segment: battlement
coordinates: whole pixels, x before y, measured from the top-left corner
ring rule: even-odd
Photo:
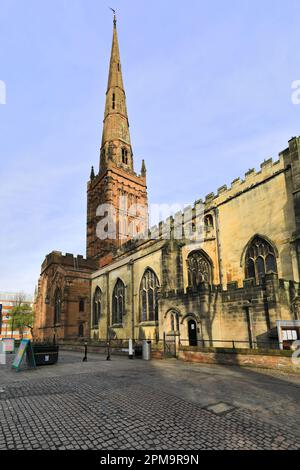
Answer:
[[[214,237],[215,231],[213,227],[206,227],[204,222],[206,215],[210,214],[215,208],[229,200],[247,191],[285,171],[291,165],[290,151],[294,149],[295,145],[300,147],[300,137],[294,137],[289,142],[289,147],[280,152],[278,160],[274,161],[270,157],[261,163],[259,172],[253,168],[248,170],[245,174],[243,180],[239,177],[233,180],[230,187],[224,185],[219,188],[216,194],[212,192],[207,195],[204,200],[200,199],[196,201],[193,206],[187,206],[182,210],[153,226],[137,237],[123,245],[121,251],[125,252],[136,248],[147,240],[178,239],[188,239],[193,240],[193,233],[197,234],[197,241],[204,241]]]
[[[243,192],[252,188],[275,176],[288,168],[291,163],[290,158],[290,152],[296,145],[300,146],[300,137],[293,137],[289,142],[289,147],[279,153],[279,158],[275,161],[271,158],[266,159],[260,166],[260,170],[258,172],[253,168],[248,170],[245,174],[243,180],[239,177],[232,181],[230,187],[226,185],[221,186],[216,193],[210,193],[205,198],[205,202],[206,210],[210,206],[217,206],[225,201],[238,195]]]
[[[95,261],[90,259],[86,259],[81,255],[74,256],[73,254],[67,253],[63,254],[62,252],[58,251],[54,251],[47,255],[42,265],[42,272],[46,270],[50,265],[55,264],[59,264],[68,267],[69,269],[80,270],[88,270],[92,271],[97,269],[97,265]]]
[[[100,182],[104,179],[105,183],[113,181],[111,179],[112,173],[116,173],[120,177],[125,177],[133,182],[143,186],[147,185],[146,184],[146,178],[144,175],[136,173],[134,170],[128,168],[124,169],[123,165],[118,165],[112,162],[108,162],[107,166],[103,169],[91,179],[87,183],[87,190],[90,191],[97,188]]]
[[[271,157],[262,163],[259,171],[257,171],[253,168],[248,170],[245,174],[243,180],[239,177],[233,180],[230,187],[224,185],[218,189],[216,194],[212,192],[205,197],[205,203],[206,207],[212,205],[216,206],[226,200],[236,196],[245,191],[250,189],[258,184],[262,183],[268,179],[283,171],[286,167],[286,160],[282,154],[280,154],[279,159],[275,163]]]

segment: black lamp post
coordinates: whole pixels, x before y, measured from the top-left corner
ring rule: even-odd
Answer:
[[[84,345],[85,348],[83,362],[87,362],[87,348],[88,344],[86,341]]]
[[[111,352],[110,348],[111,338],[111,331],[110,327],[108,327],[107,332],[107,359],[105,360],[110,361],[111,361]]]

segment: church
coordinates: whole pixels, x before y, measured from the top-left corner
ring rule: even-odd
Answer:
[[[292,340],[300,339],[300,296],[299,287],[300,251],[300,137],[293,137],[275,161],[270,159],[263,162],[259,171],[249,170],[242,179],[235,178],[230,187],[224,186],[150,229],[148,223],[147,172],[144,160],[139,173],[135,173],[117,31],[117,21],[114,17],[112,47],[101,145],[98,169],[92,169],[87,186],[87,236],[86,257],[55,251],[47,255],[42,265],[35,301],[35,319],[34,338],[39,341],[74,341],[82,339],[97,343],[108,339],[140,342],[144,339],[151,340],[154,347],[163,341],[190,347],[229,347],[249,348],[288,347]]]

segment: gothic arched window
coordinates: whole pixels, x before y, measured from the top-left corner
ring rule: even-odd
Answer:
[[[128,164],[128,150],[126,148],[122,148],[122,160],[123,164]]]
[[[175,333],[177,332],[178,333],[180,329],[180,323],[179,314],[176,312],[172,312],[171,315],[171,331]]]
[[[247,279],[253,278],[257,282],[267,274],[272,272],[277,274],[277,268],[276,257],[274,249],[269,242],[262,238],[257,236],[253,240],[247,250],[245,260],[245,274]]]
[[[112,98],[112,109],[114,110],[115,109],[115,105],[116,99],[115,93],[113,93]]]
[[[125,314],[125,286],[123,282],[119,279],[116,284],[113,292],[112,303],[112,323],[115,324],[122,324],[123,322],[123,318]]]
[[[214,220],[212,215],[211,214],[207,214],[209,215],[205,216],[204,220],[205,228],[208,230],[213,228],[214,226]]]
[[[82,313],[85,311],[85,303],[84,299],[80,299],[79,304],[79,312]]]
[[[102,293],[100,288],[98,287],[97,287],[94,295],[93,302],[93,312],[92,325],[94,328],[98,328],[99,320],[100,322],[101,312],[101,307]]]
[[[56,325],[60,323],[61,317],[62,296],[60,289],[57,289],[55,293],[54,306],[54,324]]]
[[[155,273],[151,269],[147,269],[142,279],[140,287],[140,318],[141,322],[154,321],[158,322],[158,294],[159,282],[157,277]]]
[[[190,254],[187,261],[188,267],[188,271],[189,287],[195,287],[199,286],[202,282],[211,283],[211,266],[208,260],[202,251],[195,251]]]

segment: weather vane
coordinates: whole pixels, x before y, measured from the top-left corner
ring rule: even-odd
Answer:
[[[113,12],[114,16],[114,25],[116,25],[116,10],[110,7],[109,7],[112,12]]]

